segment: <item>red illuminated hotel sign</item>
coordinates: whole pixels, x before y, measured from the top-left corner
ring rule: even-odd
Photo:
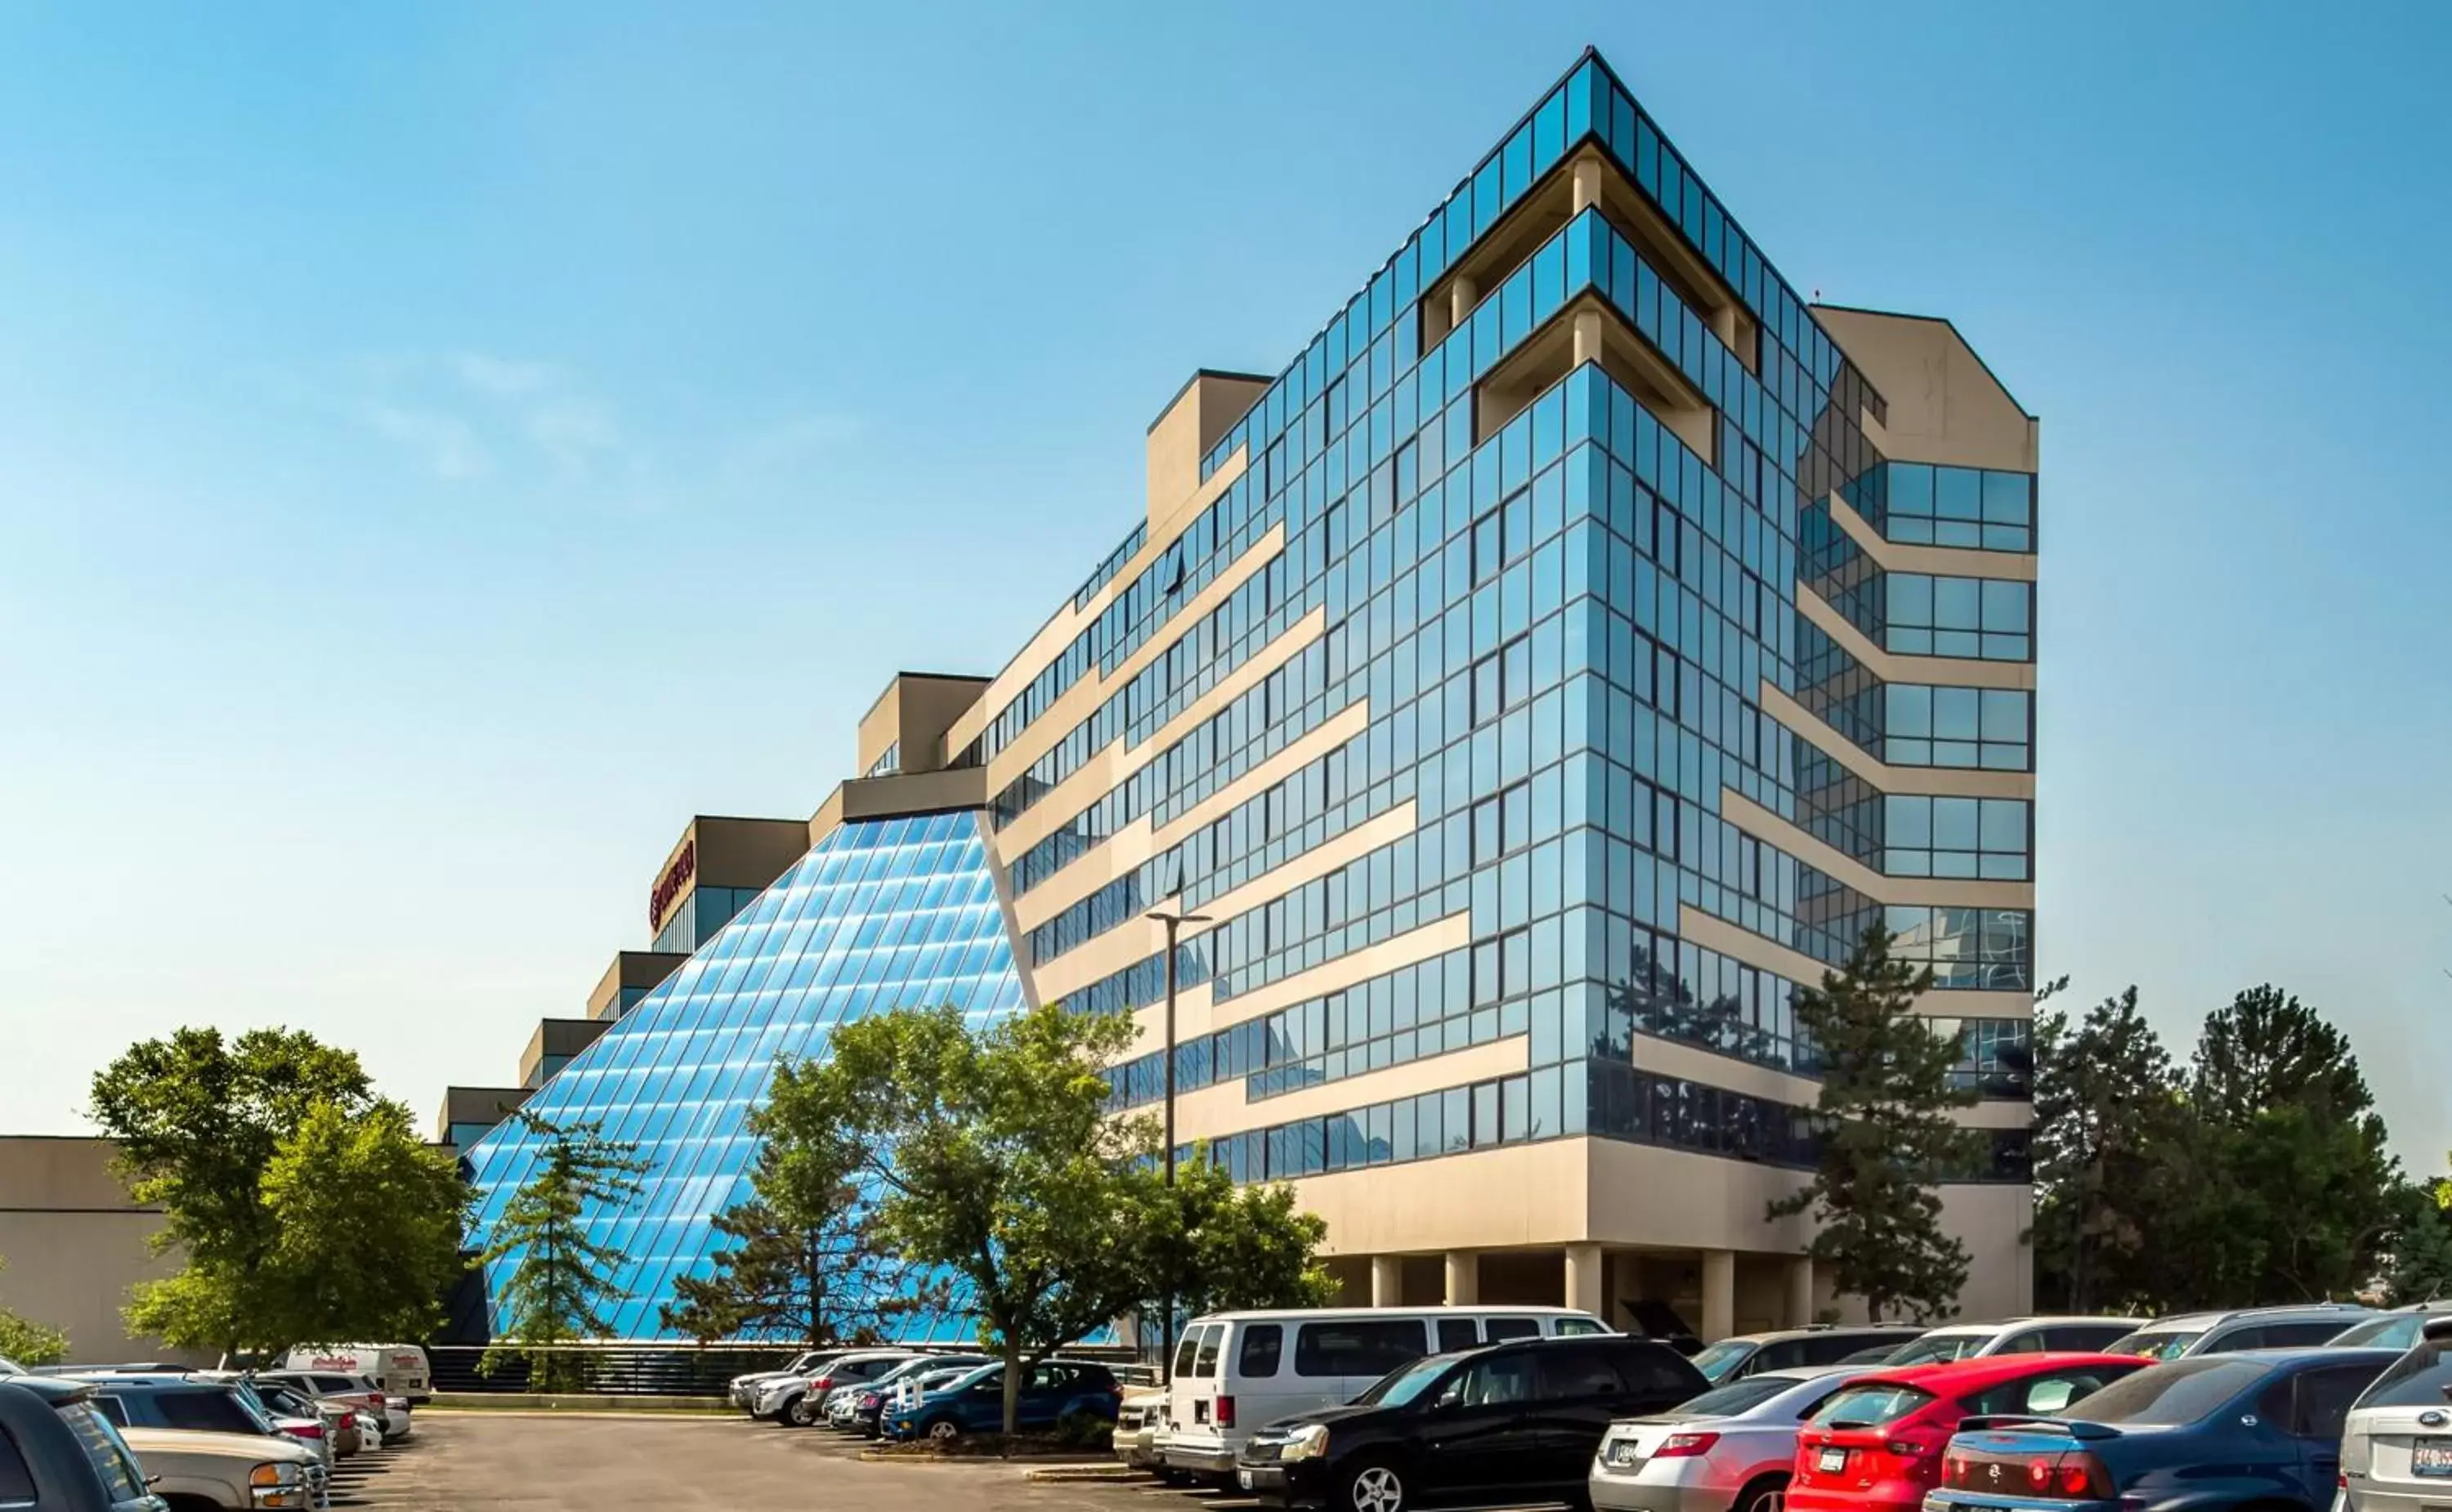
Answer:
[[[695,874],[695,843],[693,839],[686,843],[651,891],[650,914],[651,929],[661,928],[670,907]]]

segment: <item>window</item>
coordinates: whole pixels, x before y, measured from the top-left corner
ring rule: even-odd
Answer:
[[[1884,872],[1890,875],[2017,880],[2028,879],[2030,806],[2026,800],[1888,795],[1884,796]]]
[[[2016,661],[2032,659],[2032,585],[2026,581],[1892,573],[1886,578],[1885,648],[1894,653]]]
[[[34,1501],[35,1488],[31,1474],[12,1437],[4,1429],[0,1429],[0,1503],[30,1503]]]
[[[2030,696],[2024,691],[1891,684],[1885,688],[1883,757],[1891,764],[2023,771],[2031,765],[2028,713]]]
[[[1496,1343],[1518,1339],[1540,1337],[1540,1327],[1537,1319],[1512,1317],[1487,1319],[1484,1325],[1488,1342]]]
[[[1482,1358],[1452,1378],[1443,1387],[1434,1405],[1440,1407],[1484,1408],[1532,1401],[1534,1395],[1534,1365],[1530,1353],[1516,1352]]]
[[[88,1403],[73,1403],[59,1407],[59,1414],[76,1436],[106,1488],[108,1496],[114,1505],[134,1502],[146,1495],[144,1475],[134,1462],[123,1440]]]
[[[124,1403],[114,1396],[99,1396],[93,1399],[96,1406],[107,1420],[117,1428],[129,1425]]]
[[[1865,1349],[1887,1343],[1897,1342],[1892,1336],[1863,1335],[1844,1333],[1818,1333],[1804,1340],[1802,1364],[1809,1365],[1834,1365]]]
[[[1909,1415],[1934,1400],[1932,1394],[1908,1385],[1878,1385],[1853,1386],[1836,1393],[1813,1417],[1814,1422],[1825,1426],[1849,1426],[1877,1427]]]
[[[2045,1333],[2040,1329],[2033,1329],[2013,1334],[2004,1339],[1993,1352],[1997,1354],[2042,1352],[2046,1349]]]
[[[1237,1364],[1238,1374],[1246,1378],[1269,1378],[1276,1375],[1282,1351],[1282,1325],[1277,1324],[1245,1325],[1241,1331]]]
[[[2132,1374],[2104,1388],[2086,1403],[2086,1417],[2090,1421],[2115,1424],[2171,1426],[2195,1423],[2206,1418],[2264,1378],[2266,1366],[2234,1357],[2200,1356]]]
[[[2294,1347],[2326,1343],[2342,1331],[2342,1325],[2335,1320],[2321,1320],[2313,1322],[2270,1324],[2263,1326],[2261,1347]]]
[[[165,1390],[156,1394],[153,1401],[167,1426],[180,1429],[253,1434],[258,1430],[256,1424],[241,1410],[227,1392],[216,1390]]]
[[[1226,1329],[1222,1325],[1204,1328],[1200,1345],[1192,1373],[1196,1378],[1207,1379],[1216,1377],[1220,1348]]]
[[[2291,1429],[2296,1436],[2336,1444],[2343,1433],[2346,1416],[2359,1397],[2376,1379],[2383,1367],[2379,1365],[2340,1365],[2306,1370],[2296,1377]]]
[[[1195,1365],[1202,1339],[1223,1325],[1204,1325],[1187,1330],[1178,1343],[1171,1374],[1187,1377],[1196,1374]]]
[[[1554,1337],[1574,1337],[1607,1335],[1610,1331],[1605,1326],[1590,1319],[1574,1317],[1564,1317],[1556,1320],[1552,1332]]]
[[[1470,1318],[1442,1318],[1437,1320],[1437,1349],[1441,1353],[1475,1347],[1480,1344],[1475,1321]]]
[[[1682,1404],[1678,1410],[1683,1415],[1696,1418],[1738,1415],[1748,1411],[1794,1387],[1797,1383],[1790,1381],[1750,1377],[1711,1389]]]
[[[2125,1323],[2107,1324],[2072,1324],[2056,1325],[2046,1330],[2047,1348],[2053,1351],[2094,1352],[2103,1350],[2117,1340],[2126,1336],[2128,1325]]]
[[[1786,1369],[1806,1364],[1806,1340],[1795,1339],[1765,1344],[1747,1365],[1748,1372]]]
[[[1648,1341],[1628,1341],[1614,1345],[1610,1351],[1611,1360],[1630,1390],[1642,1394],[1672,1393],[1672,1400],[1684,1401],[1691,1391],[1692,1374],[1682,1360],[1665,1345]],[[1794,1383],[1779,1383],[1783,1389]]]
[[[1574,1401],[1619,1395],[1626,1387],[1606,1351],[1589,1346],[1548,1349],[1537,1356],[1537,1399],[1548,1401]]]
[[[2033,1413],[2047,1414],[2061,1410],[2071,1402],[2101,1389],[2109,1374],[2101,1367],[2056,1371],[1996,1385],[1968,1398],[1968,1415]]]
[[[1888,467],[1884,532],[1888,539],[1903,542],[2023,552],[2033,550],[2033,475],[1896,461]]]
[[[1295,1373],[1299,1376],[1379,1377],[1424,1355],[1427,1333],[1420,1319],[1357,1320],[1303,1324],[1297,1327],[1295,1356]]]
[[[2452,1341],[2422,1339],[2409,1352],[2391,1364],[2371,1387],[2362,1404],[2370,1407],[2444,1406],[2452,1401]]]

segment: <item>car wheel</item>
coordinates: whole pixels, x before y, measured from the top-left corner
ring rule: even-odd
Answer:
[[[1739,1494],[1732,1505],[1731,1512],[1784,1512],[1788,1477],[1784,1475],[1764,1477],[1748,1484]]]
[[[948,1443],[960,1437],[962,1429],[959,1424],[951,1418],[939,1418],[926,1424],[923,1431],[926,1438],[937,1443]]]
[[[1394,1466],[1383,1461],[1363,1461],[1348,1470],[1343,1478],[1343,1491],[1338,1512],[1402,1512],[1408,1503],[1408,1492],[1401,1476]]]

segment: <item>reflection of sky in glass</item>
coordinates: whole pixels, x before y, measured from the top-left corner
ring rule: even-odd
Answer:
[[[657,1310],[678,1276],[711,1272],[712,1215],[747,1195],[746,1170],[756,1147],[745,1114],[762,1099],[776,1055],[818,1053],[832,1024],[900,1007],[957,1004],[979,1025],[1021,1007],[1020,990],[977,815],[958,814],[845,825],[803,858],[528,1101],[528,1109],[552,1122],[601,1121],[608,1137],[636,1142],[650,1166],[638,1199],[593,1217],[594,1237],[626,1255],[617,1282],[629,1295],[610,1310],[614,1337],[640,1339],[663,1335]],[[466,1152],[481,1198],[476,1227],[481,1233],[533,1168],[538,1141],[517,1123],[504,1123]],[[968,1337],[970,1323],[923,1313],[901,1324],[905,1338]],[[498,1293],[511,1261],[490,1267],[489,1289]]]

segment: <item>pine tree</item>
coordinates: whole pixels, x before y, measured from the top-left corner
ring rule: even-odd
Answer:
[[[603,1309],[626,1295],[611,1278],[626,1257],[591,1237],[584,1222],[589,1206],[626,1201],[642,1189],[636,1178],[649,1168],[633,1144],[605,1139],[598,1122],[559,1126],[523,1110],[512,1115],[545,1141],[538,1169],[508,1200],[481,1259],[489,1264],[517,1256],[512,1274],[500,1292],[503,1325],[480,1365],[490,1375],[513,1358],[526,1358],[532,1390],[576,1390],[584,1384],[584,1371],[561,1346],[610,1333]]]
[[[2136,987],[2091,1008],[2073,1031],[2065,1012],[2047,1011],[2036,1019],[2037,1070],[2034,1132],[2036,1204],[2033,1236],[2040,1290],[2075,1313],[2156,1300],[2148,1246],[2164,1215],[2169,1176],[2185,1134],[2178,1079],[2166,1049],[2140,1012]]]
[[[1819,1227],[1807,1253],[1832,1274],[1838,1291],[1862,1298],[1875,1321],[1903,1312],[1922,1321],[1948,1312],[1968,1274],[1967,1247],[1942,1230],[1936,1181],[1968,1163],[1974,1142],[1950,1117],[1950,1109],[1973,1104],[1976,1092],[1950,1084],[1959,1049],[1914,1011],[1916,999],[1932,986],[1932,973],[1891,955],[1892,936],[1877,922],[1869,928],[1843,968],[1798,993],[1796,1015],[1800,1030],[1818,1049],[1824,1077],[1817,1107],[1822,1126],[1821,1154],[1814,1179],[1791,1197],[1770,1205],[1771,1218],[1809,1213]]]
[[[751,1172],[752,1197],[715,1215],[713,1225],[732,1245],[715,1254],[713,1275],[675,1279],[676,1303],[662,1307],[664,1325],[707,1343],[719,1339],[787,1340],[812,1347],[877,1342],[883,1320],[906,1305],[902,1284],[909,1267],[883,1253],[875,1243],[873,1218],[856,1182],[860,1157],[830,1130],[819,1130],[824,1148],[812,1149],[792,1121],[774,1118],[769,1108],[753,1114],[752,1124],[766,1137]],[[787,1063],[779,1072],[788,1079],[798,1070]]]

